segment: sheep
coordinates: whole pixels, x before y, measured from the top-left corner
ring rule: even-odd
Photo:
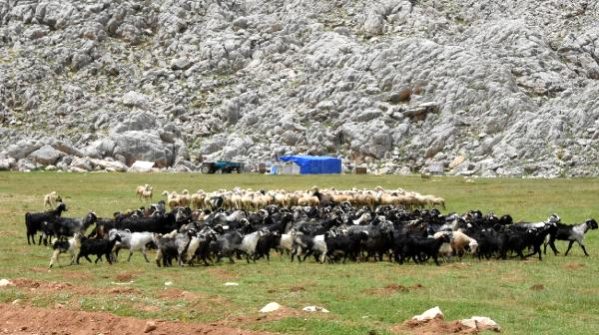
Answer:
[[[74,236],[70,238],[66,241],[62,240],[56,241],[53,245],[53,252],[49,266],[51,269],[55,263],[58,263],[59,254],[68,252],[71,256],[71,261],[70,265],[74,264],[77,256],[79,252],[81,246],[82,234],[78,232],[74,234]]]
[[[58,195],[56,191],[52,191],[44,196],[44,201],[43,199],[44,207],[47,208],[53,208],[55,207],[57,202],[62,203],[62,198]]]
[[[204,206],[204,202],[206,195],[203,190],[198,190],[197,192],[191,195],[191,206],[195,209],[202,209],[206,206]]]
[[[167,197],[166,203],[169,207],[170,209],[174,209],[174,208],[179,206],[179,202],[180,200],[179,196],[176,191],[171,192],[165,191],[161,194]]]
[[[149,201],[147,200],[152,200],[153,194],[153,188],[150,186],[149,185],[142,193],[141,197],[144,200]]]
[[[104,254],[109,264],[112,264],[112,256],[111,258],[112,251],[117,242],[121,242],[121,238],[119,234],[116,234],[108,239],[86,239],[81,242],[79,253],[77,256],[76,263],[80,265],[79,261],[82,256],[91,263],[91,259],[87,256],[92,255],[96,255],[95,264],[101,259]]]
[[[547,240],[544,245],[544,252],[546,255],[547,245],[551,246],[555,256],[559,253],[554,244],[555,240],[560,240],[569,241],[569,243],[565,256],[567,256],[574,242],[577,242],[586,256],[590,256],[587,251],[583,242],[585,234],[590,230],[598,229],[598,223],[593,219],[587,219],[584,223],[576,225],[567,225],[559,223],[557,224],[557,228],[554,233],[548,235]]]
[[[144,184],[146,185],[141,185],[137,186],[136,191],[136,195],[140,201],[141,199],[142,201],[144,191],[145,191],[149,188],[149,184]]]
[[[455,253],[461,258],[465,252],[467,248],[469,249],[472,254],[474,254],[477,252],[476,248],[478,247],[478,243],[476,240],[460,231],[456,231],[452,233],[451,247]]]
[[[115,247],[116,256],[118,257],[118,250],[123,249],[129,249],[129,255],[127,259],[129,263],[134,251],[140,251],[143,255],[146,262],[149,262],[146,252],[147,246],[152,240],[152,232],[131,232],[127,230],[123,230],[111,229],[108,235],[110,240],[114,236],[118,234],[121,238],[120,244]]]
[[[32,243],[35,245],[35,234],[43,228],[44,222],[54,222],[56,218],[61,216],[63,211],[67,211],[66,204],[60,203],[55,209],[50,211],[37,213],[33,213],[27,212],[25,215],[25,223],[26,227],[27,241],[29,245]],[[41,235],[37,245],[41,244],[42,236]]]
[[[178,206],[183,207],[188,207],[191,203],[191,196],[189,195],[189,191],[186,189],[185,188],[179,196]]]

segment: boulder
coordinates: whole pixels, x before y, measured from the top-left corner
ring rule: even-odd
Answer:
[[[232,137],[225,147],[222,152],[222,159],[227,160],[231,160],[235,157],[244,155],[247,150],[253,145],[253,140],[249,137],[237,136],[233,135]]]
[[[302,309],[302,310],[306,312],[316,312],[329,313],[329,311],[323,307],[317,306],[307,306]]]
[[[127,166],[121,162],[110,159],[104,159],[106,160],[98,159],[89,159],[90,162],[95,166],[110,172],[126,172],[127,170]]]
[[[12,157],[8,157],[4,158],[0,157],[0,171],[12,170],[16,165],[16,159]]]
[[[4,279],[0,279],[0,287],[14,286],[14,285],[10,280],[6,279],[2,278]]]
[[[261,313],[268,313],[273,312],[282,308],[283,307],[279,304],[275,302],[271,302],[266,305],[261,309],[260,310]]]
[[[93,142],[86,147],[82,151],[82,155],[93,158],[100,158],[110,156],[112,156],[115,148],[116,144],[112,139],[108,138],[102,138],[104,139],[99,139]]]
[[[143,173],[152,171],[154,167],[154,162],[148,161],[138,161],[140,160],[136,161],[129,167],[128,172],[139,172]]]
[[[130,166],[137,160],[154,162],[155,166],[159,168],[168,166],[174,159],[172,149],[164,145],[158,134],[154,132],[134,131],[128,131],[121,134],[113,135],[111,138],[115,143],[114,155],[120,155],[124,157],[126,164]]]
[[[152,321],[147,321],[144,327],[143,333],[147,333],[151,332],[157,329],[157,327],[156,322]]]
[[[51,146],[57,150],[69,155],[80,157],[84,156],[84,154],[70,143],[66,141],[56,140],[51,143]]]
[[[148,106],[149,101],[148,97],[143,94],[137,92],[131,91],[128,92],[122,96],[122,102],[125,106],[132,107],[144,108]]]
[[[365,34],[371,36],[383,34],[384,22],[383,16],[372,10],[367,16],[363,24],[363,30]]]
[[[17,170],[21,172],[28,172],[34,170],[38,168],[38,165],[32,161],[28,158],[24,158],[26,159],[20,159],[17,163]]]
[[[90,171],[94,169],[92,163],[89,158],[85,158],[75,157],[71,162],[70,167],[73,168],[78,168],[86,171]]]
[[[78,173],[84,173],[89,172],[88,170],[76,167],[69,167],[68,170],[69,172]]]
[[[172,60],[171,63],[171,69],[174,70],[186,70],[192,66],[193,62],[187,58],[183,57],[181,58],[177,58]]]
[[[498,331],[497,332],[501,331],[501,327],[497,323],[491,319],[487,317],[481,316],[472,316],[471,318],[460,320],[460,323],[465,326],[479,331],[488,330]]]
[[[111,133],[115,134],[119,134],[128,131],[154,129],[158,126],[155,116],[149,113],[145,112],[134,112],[125,119],[124,121],[117,124],[111,129]]]
[[[29,155],[29,158],[38,163],[44,165],[51,165],[55,164],[58,160],[60,158],[65,154],[55,149],[49,145],[45,145],[40,148]]]
[[[432,308],[419,315],[412,317],[412,320],[422,322],[422,321],[426,321],[438,318],[440,319],[444,319],[444,315],[438,306],[436,306]]]
[[[33,152],[40,148],[42,144],[36,141],[30,139],[26,139],[18,142],[9,146],[6,153],[7,156],[12,157],[17,160],[19,160],[28,156]]]

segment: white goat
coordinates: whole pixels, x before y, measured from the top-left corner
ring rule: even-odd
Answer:
[[[70,238],[66,241],[62,240],[56,241],[53,245],[53,249],[54,249],[49,266],[51,269],[55,263],[58,263],[59,254],[68,252],[71,256],[71,261],[70,265],[74,264],[75,262],[81,246],[81,239],[82,235],[80,232],[76,232],[73,237]]]

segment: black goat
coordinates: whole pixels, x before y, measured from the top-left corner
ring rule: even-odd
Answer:
[[[62,212],[67,211],[66,205],[64,203],[60,203],[54,210],[43,212],[33,213],[27,212],[25,215],[25,220],[27,239],[28,244],[33,243],[35,246],[35,235],[38,231],[42,231],[43,229],[44,222],[50,222],[54,223],[57,218],[61,216]],[[41,234],[37,245],[40,245],[42,241],[42,237]]]
[[[348,257],[353,261],[357,261],[357,258],[360,253],[362,242],[366,240],[370,234],[366,231],[351,232],[347,234],[337,233],[333,231],[329,231],[324,235],[327,248],[327,256],[330,262],[336,260],[336,254],[341,252],[343,255],[343,263],[345,263]]]
[[[171,212],[166,214],[149,217],[128,217],[116,222],[115,226],[110,228],[116,228],[122,230],[128,229],[132,232],[144,232],[144,231],[156,233],[165,234],[177,229],[181,226],[177,225],[175,213]]]
[[[81,257],[83,257],[91,263],[91,259],[87,256],[92,255],[96,255],[95,264],[101,259],[104,254],[109,264],[112,264],[111,254],[114,247],[116,243],[121,241],[121,238],[119,234],[115,234],[113,238],[109,239],[83,239],[81,242],[81,246],[76,261],[78,265]]]
[[[72,236],[78,232],[84,235],[87,229],[93,224],[97,221],[97,217],[94,212],[90,212],[83,218],[70,218],[58,217],[53,221],[44,223],[44,228],[47,233],[55,236],[59,238]]]
[[[405,259],[412,258],[415,263],[424,263],[429,257],[433,258],[436,265],[439,266],[438,257],[439,251],[442,244],[451,242],[448,234],[444,234],[437,238],[419,238],[412,236],[400,235],[395,242],[395,257],[401,265]]]

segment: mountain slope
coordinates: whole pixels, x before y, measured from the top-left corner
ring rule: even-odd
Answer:
[[[112,158],[129,165],[137,159],[155,160],[160,165],[193,170],[195,157],[234,159],[253,163],[272,160],[285,153],[334,154],[381,172],[445,170],[455,174],[556,176],[573,175],[599,175],[597,139],[599,135],[599,3],[583,1],[414,1],[316,1],[13,1],[0,1],[0,122],[0,146],[7,148],[4,155],[48,144],[62,153],[60,144],[77,152],[52,155],[50,161],[68,169],[73,157]],[[33,167],[43,161],[25,155],[18,167]]]

